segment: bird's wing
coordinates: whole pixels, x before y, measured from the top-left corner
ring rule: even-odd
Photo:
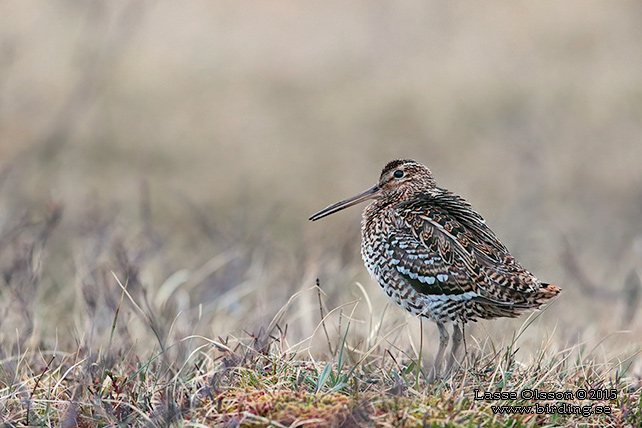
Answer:
[[[466,266],[462,264],[462,259],[454,256],[450,243],[432,229],[416,230],[410,227],[397,228],[394,233],[389,235],[386,244],[386,249],[391,262],[399,273],[414,289],[423,294],[440,296],[441,295],[451,296],[464,294],[468,292],[476,292],[475,282],[470,281]]]
[[[486,225],[482,217],[474,211],[464,199],[445,190],[439,189],[397,206],[397,230],[388,240],[388,251],[397,269],[418,292],[436,295],[442,294],[455,295],[471,292],[478,296],[501,301],[505,295],[516,291],[529,292],[540,288],[537,279],[532,276],[511,256],[506,248]]]

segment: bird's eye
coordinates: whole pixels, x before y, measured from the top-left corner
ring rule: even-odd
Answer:
[[[404,172],[401,170],[396,170],[393,175],[396,178],[402,178],[404,176]]]

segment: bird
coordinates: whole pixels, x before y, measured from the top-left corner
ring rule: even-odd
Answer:
[[[376,184],[360,194],[333,204],[312,215],[309,220],[315,221],[365,201],[371,201],[363,211],[361,226],[361,254],[367,270],[391,300],[413,315],[435,322],[439,332],[439,346],[430,377],[431,381],[440,379],[440,370],[450,337],[446,325],[452,324],[452,345],[445,372],[450,372],[463,336],[463,328],[467,322],[504,317],[514,318],[527,311],[540,309],[561,293],[559,287],[541,281],[518,262],[481,217],[464,198],[437,185],[430,169],[421,163],[407,158],[389,161],[384,167]]]

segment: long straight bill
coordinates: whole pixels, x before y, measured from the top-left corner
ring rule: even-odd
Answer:
[[[324,209],[312,215],[309,220],[315,221],[344,209],[360,203],[367,200],[375,198],[380,189],[379,189],[378,185],[374,185],[374,186],[363,192],[355,196],[331,205]]]

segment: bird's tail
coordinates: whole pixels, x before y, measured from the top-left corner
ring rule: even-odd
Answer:
[[[524,311],[541,309],[541,307],[559,295],[561,291],[559,287],[549,284],[542,283],[542,287],[534,293],[525,296],[521,294],[522,302],[508,301],[500,301],[492,298],[481,296],[476,296],[474,300],[476,304],[476,316],[487,319],[502,317],[516,317],[522,314]]]
[[[542,287],[536,292],[530,295],[528,299],[534,308],[538,308],[543,305],[547,303],[559,295],[561,289],[557,286],[545,283],[542,283]]]

